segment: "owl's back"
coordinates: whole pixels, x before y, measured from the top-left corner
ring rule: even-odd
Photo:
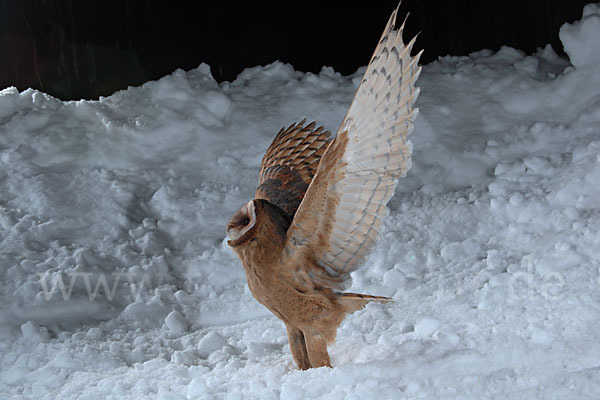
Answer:
[[[305,120],[290,126],[286,129],[281,129],[267,150],[262,161],[260,173],[260,182],[255,194],[255,199],[265,199],[282,209],[290,218],[294,216],[315,174],[322,156],[331,140],[331,133],[322,127],[316,128],[315,121],[305,126]]]

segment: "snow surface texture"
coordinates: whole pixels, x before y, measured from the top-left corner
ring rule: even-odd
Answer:
[[[216,84],[206,64],[188,73],[182,71],[97,101],[62,102],[37,91],[9,88],[0,92],[0,302],[0,398],[23,396],[44,399],[238,398],[281,399],[520,398],[600,399],[600,97],[600,5],[587,5],[581,22],[564,26],[560,35],[574,66],[562,60],[548,47],[529,57],[510,48],[463,57],[446,57],[424,67],[420,80],[419,117],[413,134],[414,164],[392,199],[382,241],[366,265],[354,274],[354,291],[395,297],[395,304],[372,304],[348,317],[339,330],[337,343],[330,349],[334,369],[296,370],[291,357],[283,324],[250,297],[241,265],[225,244],[224,226],[231,213],[253,196],[261,157],[278,129],[307,116],[334,131],[345,113],[364,70],[346,78],[325,67],[319,75],[297,72],[282,63],[245,70],[234,83]]]

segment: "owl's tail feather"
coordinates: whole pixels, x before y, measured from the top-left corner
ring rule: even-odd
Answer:
[[[368,295],[364,294],[352,293],[340,293],[337,299],[339,303],[344,307],[347,313],[351,313],[358,310],[363,308],[367,303],[371,302],[386,303],[391,302],[394,300],[388,297]]]

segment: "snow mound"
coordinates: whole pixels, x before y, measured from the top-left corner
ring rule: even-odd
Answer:
[[[583,12],[582,19],[572,24],[565,24],[561,27],[559,35],[565,50],[575,68],[597,68],[600,62],[600,22],[600,4],[589,4],[584,7]]]

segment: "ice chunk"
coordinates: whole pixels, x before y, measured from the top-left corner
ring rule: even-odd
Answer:
[[[34,342],[44,343],[49,341],[49,334],[48,330],[44,327],[39,326],[33,322],[29,321],[21,326],[21,331],[25,339],[29,341]]]
[[[210,332],[202,338],[198,344],[198,351],[201,356],[206,358],[207,357],[214,352],[221,349],[227,344],[223,337],[219,334],[215,332]]]
[[[192,379],[188,386],[187,393],[187,398],[191,399],[206,398],[209,388],[205,380],[201,376],[197,376]]]
[[[171,311],[165,319],[165,324],[170,331],[174,333],[179,333],[177,334],[184,333],[187,329],[187,324],[185,319],[180,313],[176,311]]]
[[[441,322],[433,318],[424,318],[417,322],[414,327],[414,330],[420,337],[425,338],[429,338],[440,328]]]

